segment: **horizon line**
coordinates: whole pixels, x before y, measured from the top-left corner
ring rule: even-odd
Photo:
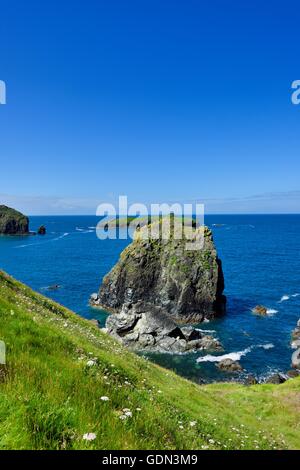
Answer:
[[[269,215],[300,215],[300,212],[283,212],[285,213],[275,212],[258,213],[254,212],[245,213],[208,213],[204,214],[204,217],[209,215],[222,216],[226,215],[227,216],[254,215],[258,216]],[[27,217],[46,217],[44,216],[53,217],[105,217],[100,215],[92,214],[28,214]],[[121,215],[121,217],[127,217],[127,216],[131,217],[135,216],[136,217],[143,217],[152,214],[138,214],[140,215],[132,214],[128,214],[126,215]],[[116,213],[116,217],[119,217],[120,215]],[[190,214],[187,216],[191,216],[195,214]]]

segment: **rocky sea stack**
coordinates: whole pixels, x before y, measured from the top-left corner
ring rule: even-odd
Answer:
[[[166,239],[145,239],[143,235],[147,227],[142,227],[136,234],[134,241],[121,253],[119,261],[104,278],[99,294],[92,296],[91,300],[92,304],[100,306],[114,313],[119,312],[125,304],[139,302],[158,307],[171,318],[178,323],[197,323],[206,319],[210,319],[224,312],[226,299],[223,295],[224,283],[222,267],[215,248],[211,231],[206,227],[200,227],[193,231],[194,235],[193,242],[197,242],[202,233],[204,243],[202,249],[188,249],[187,238],[177,239],[173,236]]]
[[[4,205],[0,205],[0,234],[9,235],[27,235],[29,232],[29,220],[26,216],[19,212],[15,210]]]
[[[221,345],[217,340],[192,327],[178,327],[179,324],[200,322],[223,313],[225,308],[225,299],[223,295],[224,283],[222,268],[215,249],[211,232],[207,227],[189,228],[189,233],[180,238],[172,225],[168,239],[161,236],[161,222],[157,222],[141,227],[135,232],[134,241],[121,253],[119,261],[103,280],[99,293],[92,294],[90,301],[92,305],[104,308],[112,313],[108,318],[106,324],[106,331],[129,347],[164,352],[180,353],[194,351],[200,349],[220,349]],[[159,230],[160,236],[156,237],[148,236],[152,229]],[[182,222],[180,218],[180,228],[182,232]]]

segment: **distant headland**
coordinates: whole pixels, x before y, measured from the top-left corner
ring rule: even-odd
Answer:
[[[16,210],[8,207],[4,205],[0,205],[0,234],[9,235],[25,235],[29,234],[29,220],[27,216]]]

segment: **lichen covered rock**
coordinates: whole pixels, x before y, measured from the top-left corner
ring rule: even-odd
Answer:
[[[29,233],[29,220],[26,216],[19,212],[4,205],[0,205],[0,234],[9,235],[24,235]]]
[[[176,322],[190,323],[200,322],[207,318],[209,319],[224,312],[225,306],[225,297],[223,296],[224,282],[222,267],[214,245],[211,231],[205,227],[199,227],[194,233],[193,243],[197,241],[202,230],[204,242],[202,249],[187,249],[187,239],[176,239],[173,235],[168,239],[145,239],[142,232],[149,227],[143,227],[137,234],[134,240],[121,254],[119,261],[109,273],[105,276],[97,298],[92,298],[91,303],[102,307],[114,313],[120,311],[125,304],[139,302],[158,307]]]

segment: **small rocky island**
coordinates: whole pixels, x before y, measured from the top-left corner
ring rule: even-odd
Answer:
[[[145,226],[138,230],[132,243],[121,253],[119,261],[105,277],[98,293],[91,296],[91,305],[101,307],[112,313],[107,320],[106,327],[108,332],[126,344],[137,348],[173,352],[184,352],[200,349],[219,349],[221,344],[216,340],[191,327],[179,327],[178,324],[198,323],[221,314],[225,311],[224,280],[221,264],[214,245],[211,231],[206,227],[198,227],[193,233],[192,243],[199,241],[199,235],[203,236],[204,244],[201,249],[187,249],[187,238],[179,239],[171,235],[168,239],[144,237],[143,231],[150,228]]]
[[[28,217],[17,211],[4,205],[0,205],[0,234],[7,235],[25,235],[29,234],[29,221]]]

